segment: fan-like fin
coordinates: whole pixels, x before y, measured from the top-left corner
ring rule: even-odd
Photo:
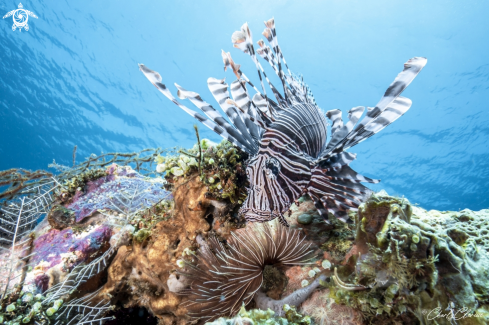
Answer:
[[[355,129],[355,132],[365,127],[368,123],[379,115],[383,111],[399,96],[418,74],[421,70],[427,63],[427,59],[423,57],[414,57],[406,62],[404,65],[404,70],[400,73],[398,75],[391,85],[388,88],[382,98],[376,106],[376,107],[367,113],[366,117],[362,121]]]
[[[276,30],[275,28],[274,17],[269,20],[264,22],[266,27],[262,35],[266,37],[273,49],[277,58],[278,68],[279,73],[278,74],[282,82],[283,87],[286,95],[286,100],[287,98],[286,85],[286,81],[283,74],[281,64],[281,59],[283,60],[285,65],[287,66],[284,59],[283,55],[278,44],[278,40],[276,34]],[[291,74],[289,69],[289,75]]]
[[[278,43],[278,40],[275,27],[274,18],[272,18],[269,20],[264,22],[264,23],[266,27],[265,31],[262,33],[267,39],[272,46],[274,50],[274,51],[279,58],[278,62],[280,62],[280,59],[283,61],[288,71],[289,75],[291,75],[291,73],[289,68],[286,62],[280,47]],[[268,29],[269,31],[266,30]]]
[[[401,96],[399,96],[378,116],[367,125],[365,127],[361,133],[356,134],[353,138],[349,139],[345,145],[345,149],[352,147],[368,138],[377,133],[396,120],[401,116],[406,113],[411,106],[413,102],[409,99]]]
[[[329,111],[325,114],[332,122],[332,130],[331,139],[327,146],[325,150],[327,153],[332,148],[333,148],[349,134],[352,130],[360,118],[364,111],[365,107],[360,106],[352,108],[349,112],[349,120],[344,126],[341,117],[341,111],[337,110]]]
[[[202,111],[212,120],[217,124],[226,130],[231,136],[235,138],[242,143],[246,143],[247,146],[254,151],[258,151],[258,147],[256,142],[251,139],[250,135],[247,129],[243,130],[237,129],[227,122],[222,115],[209,104],[202,99],[199,94],[191,91],[186,90],[177,84],[175,84],[178,90],[178,97],[182,99],[188,99],[196,106]],[[249,122],[254,125],[251,121]]]
[[[263,95],[266,101],[267,96],[266,95],[266,91],[263,82],[259,66],[259,63],[256,56],[252,42],[252,35],[247,23],[242,25],[242,26],[240,31],[237,31],[232,34],[232,42],[234,45],[234,47],[239,49],[245,53],[249,54],[256,66],[260,81],[263,92]]]
[[[209,89],[218,103],[226,114],[231,120],[236,128],[244,135],[249,142],[253,143],[254,147],[258,152],[259,141],[255,143],[253,131],[248,128],[248,125],[256,124],[261,127],[265,128],[265,126],[261,119],[259,120],[235,107],[237,106],[232,101],[229,96],[228,86],[224,79],[220,80],[215,78],[208,78],[208,85]],[[258,133],[261,138],[261,132]]]
[[[257,43],[260,47],[257,51],[257,52],[264,60],[268,62],[278,76],[280,77],[280,73],[277,66],[278,62],[272,51],[270,47],[266,45],[265,44],[263,40],[259,40]]]
[[[143,64],[139,64],[139,68],[150,82],[162,93],[175,104],[185,111],[187,113],[195,118],[212,130],[218,134],[246,152],[250,154],[254,154],[254,151],[245,144],[247,143],[242,143],[233,137],[229,134],[221,127],[211,120],[200,114],[186,107],[177,101],[175,97],[171,93],[163,83],[161,83],[162,80],[160,74],[148,68]]]
[[[376,182],[357,173],[346,164],[340,168],[326,168],[328,169],[314,168],[312,171],[311,181],[307,191],[314,200],[320,214],[327,219],[327,211],[331,212],[335,217],[345,222],[349,221],[347,211],[357,209],[361,202],[363,202],[371,195],[372,191],[360,183],[365,181]]]
[[[258,112],[261,116],[262,119],[266,124],[268,126],[273,122],[273,118],[268,108],[267,102],[260,93],[258,93],[254,95],[252,100],[253,104],[257,107]]]
[[[366,115],[358,125],[342,139],[337,143],[324,152],[318,161],[325,159],[332,153],[342,151],[362,141],[378,132],[394,121],[403,114],[410,108],[411,102],[409,99],[399,96],[412,81],[426,64],[427,59],[423,57],[416,57],[407,61],[404,65],[404,69],[395,79],[393,83],[389,86],[384,95],[375,108],[368,110]],[[382,115],[388,108],[389,110]]]
[[[342,115],[342,111],[338,109],[334,109],[336,110],[331,110],[327,112],[326,111],[326,116],[330,119],[332,123],[331,130],[331,134],[334,135],[344,124],[343,125]]]
[[[256,110],[253,106],[250,98],[247,93],[245,84],[238,80],[237,80],[232,83],[230,88],[233,99],[241,110],[249,115],[255,115],[257,118]],[[261,134],[260,129],[257,124],[253,123],[250,119],[245,119],[246,125],[251,135],[254,140],[256,145],[259,145]]]

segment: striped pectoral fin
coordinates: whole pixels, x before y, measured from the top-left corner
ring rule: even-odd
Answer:
[[[318,197],[313,193],[309,191],[308,190],[308,195],[312,198],[315,206],[319,214],[323,219],[326,224],[330,224],[331,223],[329,220],[328,210],[322,203],[319,197]]]
[[[148,68],[144,64],[139,64],[139,68],[150,82],[166,97],[171,100],[174,104],[178,106],[187,113],[195,118],[212,130],[246,152],[253,154],[253,151],[245,144],[239,141],[228,133],[227,131],[213,121],[209,119],[203,115],[190,109],[178,102],[168,89],[161,81],[162,81],[161,77],[159,73]]]
[[[278,217],[278,219],[279,223],[286,227],[289,227],[289,225],[285,218],[283,214],[279,214]]]
[[[427,63],[427,59],[423,57],[416,57],[407,61],[404,65],[404,70],[400,72],[393,82],[388,88],[381,99],[375,107],[367,112],[366,116],[362,120],[348,136],[346,141],[349,145],[344,145],[345,149],[358,143],[378,132],[404,114],[411,107],[411,100],[399,96],[414,79]],[[364,130],[373,130],[376,132],[369,132]]]
[[[344,144],[345,149],[349,148],[363,141],[377,133],[392,123],[408,111],[411,106],[413,102],[409,99],[401,96],[398,96],[392,103],[374,119],[372,120],[361,129]]]
[[[374,109],[370,110],[362,121],[357,127],[356,130],[362,128],[372,120],[378,116],[383,111],[399,96],[414,79],[426,64],[428,59],[421,57],[416,57],[407,61],[404,65],[404,70],[400,72],[393,82],[388,88],[381,99],[378,103]]]
[[[325,169],[315,168],[308,188],[308,192],[321,202],[323,208],[332,213],[339,219],[346,222],[348,221],[348,211],[357,209],[362,202],[363,202],[371,195],[372,191],[359,182],[376,182],[357,173],[347,165],[335,169]]]

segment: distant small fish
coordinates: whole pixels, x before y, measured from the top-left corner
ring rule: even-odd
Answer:
[[[250,222],[263,222],[278,218],[283,225],[287,225],[284,215],[289,209],[292,203],[305,193],[310,196],[319,212],[327,220],[329,211],[342,221],[348,222],[347,210],[356,209],[372,192],[360,182],[376,183],[380,181],[362,176],[348,166],[357,155],[344,151],[378,132],[404,114],[411,106],[411,100],[399,96],[426,64],[427,58],[415,57],[404,63],[404,70],[399,74],[376,106],[368,109],[363,119],[357,124],[366,107],[354,107],[349,112],[349,121],[344,125],[340,110],[327,111],[326,115],[331,121],[331,139],[327,143],[327,125],[326,118],[317,105],[309,88],[302,80],[290,72],[277,41],[274,18],[265,22],[266,27],[263,33],[272,47],[267,46],[263,40],[258,41],[259,48],[256,52],[252,43],[252,35],[247,24],[232,35],[233,46],[249,54],[257,68],[263,93],[256,88],[232,59],[230,53],[222,52],[225,69],[230,68],[237,78],[230,86],[232,100],[229,95],[229,88],[224,79],[208,78],[208,86],[215,99],[232,122],[230,123],[198,94],[187,90],[176,84],[179,99],[188,99],[203,112],[205,116],[182,105],[161,82],[161,75],[140,63],[140,70],[164,95],[189,114],[250,155],[246,170],[250,185],[247,198],[239,212]],[[284,91],[283,96],[268,78],[255,53],[268,62],[279,77]],[[272,91],[275,101],[266,95],[262,74]],[[246,85],[251,86],[257,93],[250,99]],[[286,74],[282,68],[282,62],[287,70]]]

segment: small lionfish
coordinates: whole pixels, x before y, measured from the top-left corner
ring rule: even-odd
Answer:
[[[231,36],[235,47],[250,55],[257,68],[263,94],[255,87],[232,59],[230,53],[222,52],[225,70],[230,67],[238,79],[231,83],[231,100],[225,79],[208,78],[208,86],[215,99],[232,122],[230,123],[198,94],[187,90],[176,84],[179,99],[188,99],[208,117],[181,105],[162,82],[161,76],[140,63],[139,68],[155,87],[174,103],[218,134],[249,154],[246,171],[250,184],[248,196],[239,212],[249,221],[264,222],[278,218],[282,224],[288,225],[283,215],[298,198],[306,193],[310,196],[319,212],[327,222],[329,211],[342,221],[348,221],[347,211],[355,209],[373,193],[360,182],[376,183],[380,181],[362,176],[348,166],[357,156],[345,150],[372,136],[404,114],[411,107],[412,101],[400,95],[426,64],[427,58],[415,57],[404,63],[404,69],[396,78],[375,107],[368,107],[365,117],[357,124],[366,107],[354,107],[349,112],[349,121],[344,125],[339,109],[329,111],[325,114],[331,121],[331,140],[327,142],[327,122],[324,115],[318,107],[310,90],[303,80],[290,72],[277,40],[274,19],[265,22],[266,27],[263,33],[274,51],[261,40],[257,42],[260,48],[256,52],[269,63],[281,81],[284,91],[283,96],[270,81],[256,56],[251,33],[247,23]],[[266,95],[262,74],[273,93],[275,101]],[[250,86],[257,92],[251,100],[246,85]],[[288,72],[282,70],[282,61]]]

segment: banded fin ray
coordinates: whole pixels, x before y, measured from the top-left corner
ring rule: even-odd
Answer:
[[[245,85],[241,81],[237,80],[232,82],[230,88],[233,99],[236,103],[236,106],[244,112],[250,115],[254,115],[257,119],[257,114],[256,110],[252,104],[251,100],[248,95]],[[249,131],[251,136],[258,146],[262,133],[259,127],[249,119],[245,119],[245,123]]]
[[[369,109],[367,113],[360,123],[348,134],[339,142],[324,152],[318,161],[326,159],[333,152],[338,152],[351,147],[357,144],[381,130],[401,116],[411,107],[411,100],[399,96],[418,74],[427,63],[427,59],[423,57],[415,57],[405,62],[403,70],[398,75],[388,88],[379,102],[373,109]]]
[[[411,106],[413,102],[409,99],[401,96],[399,96],[374,120],[370,123],[366,125],[362,131],[357,133],[354,137],[348,140],[345,144],[345,149],[352,147],[377,133],[406,113]]]
[[[182,87],[177,84],[175,84],[178,90],[178,97],[181,99],[188,99],[197,107],[202,111],[212,120],[228,132],[232,136],[238,140],[242,143],[245,143],[250,146],[253,150],[257,151],[258,149],[257,144],[251,137],[245,128],[244,132],[238,128],[235,128],[225,120],[223,116],[215,109],[209,104],[203,100],[199,94],[191,91],[186,90]]]
[[[237,103],[233,102],[229,96],[228,85],[223,79],[221,80],[214,78],[208,78],[208,87],[216,101],[217,101],[222,109],[231,120],[236,128],[245,135],[248,141],[253,143],[254,151],[258,152],[259,138],[255,137],[257,133],[261,134],[260,129],[254,129],[254,125],[264,129],[266,126],[262,120],[251,115],[237,107]],[[253,130],[249,128],[253,126]]]
[[[208,83],[208,87],[215,99],[219,104],[222,109],[231,120],[236,128],[240,130],[240,132],[244,134],[248,141],[253,141],[252,137],[249,132],[246,125],[246,119],[253,119],[247,113],[243,112],[235,107],[230,101],[228,86],[224,79],[220,80],[215,78],[209,78],[207,82]],[[258,145],[255,142],[254,145]]]
[[[341,111],[338,113],[339,110],[330,111],[325,114],[333,122],[331,135],[331,139],[328,144],[326,148],[326,152],[333,148],[351,132],[363,113],[366,107],[359,106],[352,108],[349,112],[349,120],[344,126],[341,117]]]
[[[150,82],[164,95],[187,113],[195,118],[212,130],[244,151],[250,154],[255,152],[244,143],[242,143],[228,133],[221,127],[211,120],[179,103],[176,99],[162,82],[161,83],[162,79],[159,73],[148,68],[143,64],[139,64],[139,68]]]

